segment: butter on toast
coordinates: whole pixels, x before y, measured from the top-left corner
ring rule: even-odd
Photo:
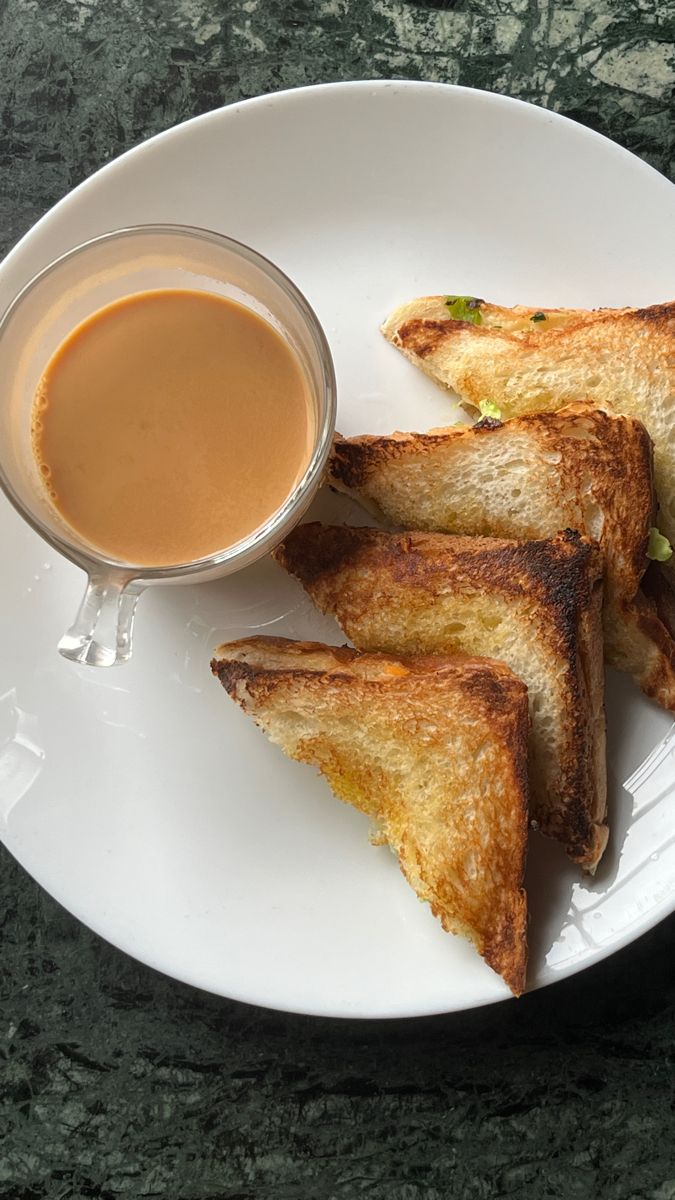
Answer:
[[[471,427],[457,426],[424,434],[394,434],[388,437],[336,437],[328,475],[331,485],[359,500],[379,520],[399,528],[522,539],[552,537],[562,528],[574,529],[600,542],[605,562],[604,636],[606,661],[632,674],[645,693],[675,712],[675,644],[660,619],[653,599],[642,594],[640,586],[647,565],[646,550],[655,511],[650,438],[640,421],[580,405],[572,405],[556,413],[530,414],[504,423],[488,418]]]
[[[673,437],[673,413],[675,406],[675,301],[642,308],[583,310],[506,308],[480,301],[480,324],[453,319],[444,296],[419,298],[396,309],[381,327],[386,338],[427,374],[474,407],[487,398],[498,406],[505,420],[531,412],[555,411],[571,402],[582,401],[643,421],[653,441],[656,491],[660,506],[658,526],[675,546],[675,441]]]
[[[525,688],[503,664],[469,658],[401,657],[361,654],[349,649],[268,637],[255,637],[217,647],[211,667],[227,691],[289,757],[317,766],[338,797],[369,815],[377,830],[377,841],[388,843],[398,857],[403,873],[421,900],[427,901],[447,931],[465,935],[517,995],[525,988],[527,904],[523,884],[527,834],[527,700]]]
[[[392,534],[373,529],[313,524],[298,526],[275,552],[276,560],[299,579],[320,609],[334,616],[358,650],[410,654],[483,654],[502,661],[527,685],[531,725],[529,747],[531,798],[530,815],[543,832],[561,841],[571,859],[593,872],[606,844],[606,765],[601,623],[602,565],[597,545],[569,531],[550,539],[524,542],[421,533]]]

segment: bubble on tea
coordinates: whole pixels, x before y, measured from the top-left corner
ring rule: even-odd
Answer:
[[[48,406],[48,396],[44,380],[41,380],[37,388],[34,399],[34,409],[37,411],[44,411]]]
[[[45,483],[48,484],[51,473],[49,466],[43,462],[42,456],[41,439],[44,428],[42,416],[48,406],[48,401],[45,378],[39,381],[34,397],[31,415],[31,439],[34,457],[39,471]]]

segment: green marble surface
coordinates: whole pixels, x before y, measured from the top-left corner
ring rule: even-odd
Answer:
[[[520,1001],[461,1016],[392,1023],[333,1022],[273,1014],[213,998],[168,981],[110,948],[68,916],[3,853],[0,896],[0,1200],[65,1200],[160,1197],[170,1200],[344,1200],[366,1196],[381,1200],[604,1197],[629,1200],[675,1200],[675,920],[669,920],[613,959],[574,979]],[[445,0],[232,0],[5,0],[0,5],[0,251],[4,251],[61,195],[111,157],[162,128],[236,98],[311,82],[366,77],[416,77],[490,88],[550,106],[608,134],[672,177],[674,163],[675,7],[672,0]]]

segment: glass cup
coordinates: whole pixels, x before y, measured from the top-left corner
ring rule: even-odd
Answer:
[[[59,642],[59,652],[71,661],[106,667],[126,661],[131,655],[134,612],[139,595],[148,585],[212,580],[244,568],[271,551],[300,519],[321,483],[332,440],[336,406],[335,376],[328,343],[316,316],[299,290],[279,269],[251,248],[215,232],[185,226],[147,225],[112,231],[76,247],[37,274],[14,299],[0,321],[0,376],[3,380],[3,396],[0,408],[0,485],[18,512],[49,544],[87,573],[88,583],[75,621]],[[314,447],[306,472],[284,503],[265,523],[242,540],[206,558],[159,568],[111,559],[80,537],[50,502],[32,452],[31,413],[36,388],[49,359],[68,334],[95,311],[122,297],[157,288],[180,288],[215,293],[248,306],[273,325],[296,351],[305,371],[314,408]]]

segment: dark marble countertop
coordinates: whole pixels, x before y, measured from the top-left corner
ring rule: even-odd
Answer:
[[[675,918],[581,976],[516,1002],[459,1016],[390,1023],[338,1022],[274,1014],[205,995],[167,980],[109,947],[66,914],[3,851],[0,884],[0,1200],[65,1200],[160,1197],[170,1200],[224,1200],[373,1197],[394,1200],[609,1197],[628,1200],[675,1200]],[[195,114],[245,96],[318,81],[371,77],[417,77],[497,90],[554,108],[610,136],[671,176],[674,171],[675,9],[671,0],[176,0],[6,0],[0,7],[0,251],[4,252],[56,200],[104,162],[147,136]]]

